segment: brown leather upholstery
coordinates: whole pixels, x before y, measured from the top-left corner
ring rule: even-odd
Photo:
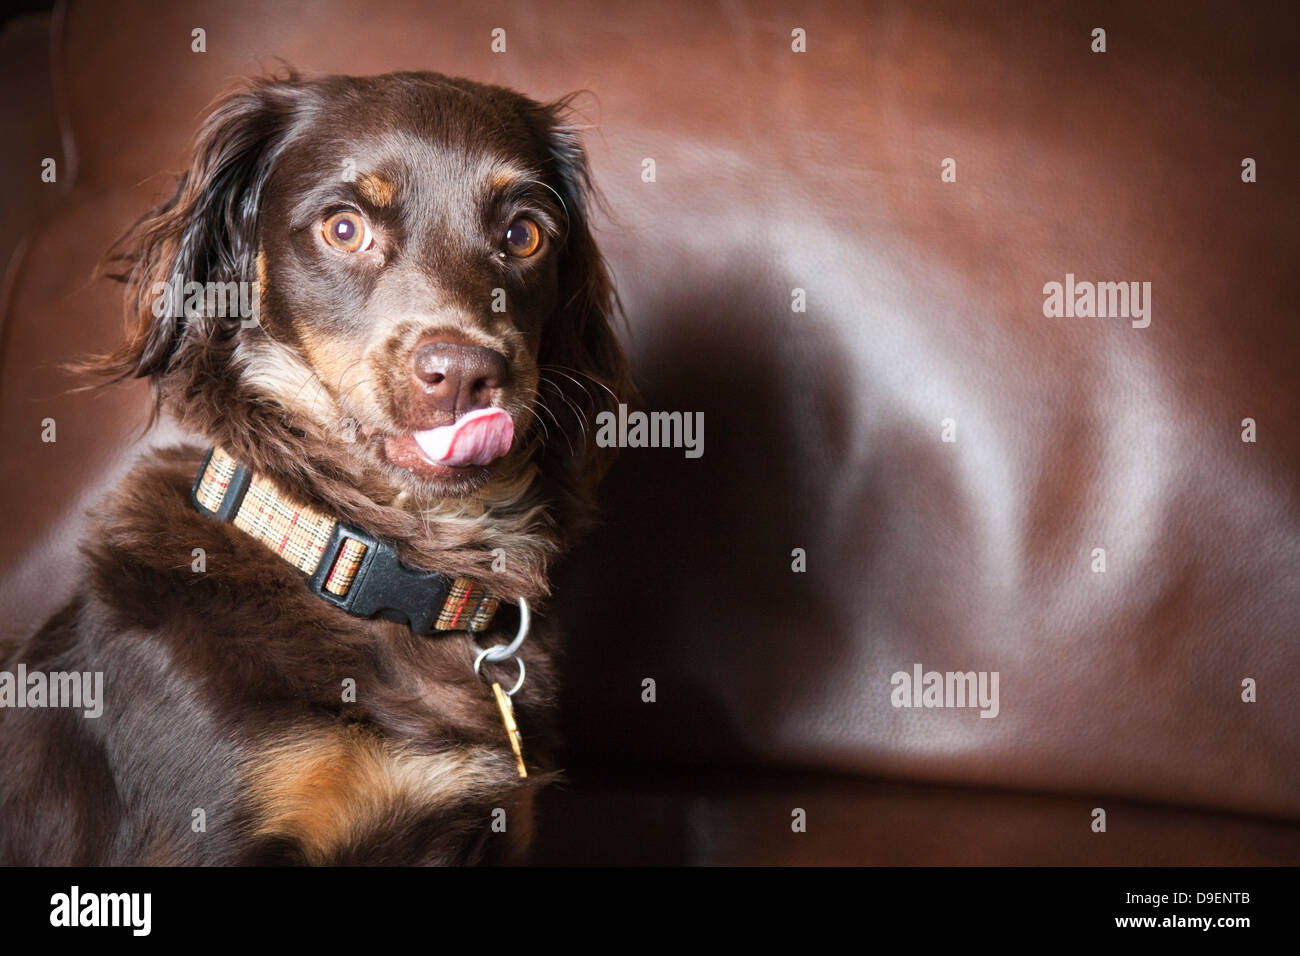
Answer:
[[[599,232],[629,315],[626,342],[648,409],[704,412],[705,456],[689,461],[679,449],[629,449],[609,480],[605,527],[559,573],[556,606],[570,632],[566,713],[572,786],[545,799],[538,858],[561,862],[1300,863],[1300,578],[1298,249],[1293,5],[1117,4],[1084,14],[1068,4],[718,4],[616,8],[600,2],[461,4],[317,2],[306,8],[245,2],[71,6],[55,22],[49,74],[31,33],[6,32],[7,205],[24,236],[5,289],[1,388],[4,634],[26,634],[69,593],[81,513],[139,451],[143,390],[70,395],[50,364],[113,341],[122,321],[114,286],[87,278],[109,241],[167,187],[206,104],[237,77],[288,62],[305,71],[368,73],[424,68],[510,85],[541,99],[588,87],[589,151],[612,211]],[[891,707],[891,673],[925,669],[1000,672],[1000,713]],[[1043,316],[1043,285],[1069,274],[1091,281],[1150,281],[1152,322]],[[39,183],[42,156],[60,156],[58,186]],[[1108,809],[1108,833],[1089,831],[1092,807]],[[793,808],[809,810],[809,833],[790,832]],[[489,52],[492,28],[507,29],[508,53]],[[1092,28],[1106,28],[1108,53],[1090,53]],[[40,442],[43,418],[57,419],[58,443]],[[807,54],[791,53],[792,28],[807,30]],[[1241,182],[1243,157],[1258,161],[1258,183]],[[192,28],[206,29],[207,53],[190,52]],[[791,571],[792,548],[807,549],[807,572]],[[1258,702],[1241,701],[1243,678],[1258,682]],[[1243,418],[1257,421],[1258,442],[1241,441]],[[957,182],[940,181],[944,158],[956,159]],[[792,289],[806,290],[807,312],[791,311]],[[642,679],[656,680],[656,703],[642,702]],[[956,421],[956,442],[941,442],[942,420]],[[1106,549],[1106,573],[1093,572],[1093,548]],[[642,182],[644,158],[656,160],[656,182]]]

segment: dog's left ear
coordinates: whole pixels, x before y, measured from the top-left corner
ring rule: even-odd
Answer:
[[[552,408],[563,436],[550,435],[540,457],[544,471],[559,481],[572,496],[577,518],[591,506],[596,486],[612,462],[615,449],[596,446],[597,416],[606,411],[617,413],[618,403],[627,401],[633,391],[625,356],[612,327],[621,307],[607,268],[591,232],[591,211],[599,202],[581,140],[581,128],[571,121],[571,95],[541,108],[542,123],[552,169],[551,183],[563,201],[567,218],[559,266],[559,306],[543,331],[539,352],[540,375],[544,383],[539,398]]]
[[[158,396],[164,375],[180,361],[185,341],[229,340],[240,319],[194,318],[186,315],[187,283],[252,283],[256,278],[257,225],[261,194],[302,91],[293,73],[286,79],[258,79],[221,98],[212,108],[196,138],[191,165],[181,177],[173,196],[142,217],[110,251],[107,261],[111,277],[126,283],[127,336],[112,353],[75,364],[74,368],[114,382],[134,377],[151,378]]]

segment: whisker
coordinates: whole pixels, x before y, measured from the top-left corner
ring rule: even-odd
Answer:
[[[587,435],[585,427],[585,416],[579,406],[560,388],[558,384],[543,378],[539,380],[548,383],[568,405],[573,412],[582,432],[584,445],[585,447],[587,440]]]
[[[546,420],[540,415],[534,415],[533,418],[537,420],[537,424],[541,425],[543,434],[542,443],[544,445],[551,439],[551,429],[546,427]],[[535,403],[538,408],[546,407],[540,402]],[[546,412],[550,412],[550,408],[546,408]],[[557,423],[555,427],[560,427]]]
[[[364,376],[359,378],[345,391],[340,392],[337,398],[336,402],[341,406],[351,394],[355,390],[364,383]],[[351,364],[340,374],[337,388],[342,388],[343,381],[350,372],[364,361],[364,357],[361,357]]]
[[[560,425],[555,414],[546,404],[544,400],[539,396],[537,400],[538,407],[544,410],[547,414],[551,416],[552,420],[556,425],[558,431],[565,437],[566,443],[569,447],[570,453],[576,455],[576,451],[568,434]]]
[[[569,372],[585,377],[594,384],[605,390],[616,403],[620,400],[618,397],[608,385],[588,373],[566,366],[548,364],[541,367],[558,371],[562,374]]]
[[[545,440],[549,440],[550,436],[549,429],[546,425],[544,419],[536,415],[534,417],[545,433]],[[546,408],[543,402],[538,398],[534,403],[537,408],[550,412],[549,408]],[[551,418],[554,418],[553,413]],[[557,426],[558,429],[558,421]]]
[[[590,401],[592,397],[588,389],[577,380],[563,371],[560,371],[557,367],[556,371],[563,375],[576,385],[583,393],[587,400]]]

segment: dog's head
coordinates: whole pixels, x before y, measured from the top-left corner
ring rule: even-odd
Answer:
[[[593,441],[595,414],[616,404],[626,384],[625,360],[609,325],[615,297],[589,228],[590,188],[586,159],[565,101],[544,105],[505,89],[426,73],[256,80],[218,102],[198,134],[193,161],[172,198],[142,219],[115,252],[128,286],[128,336],[98,367],[111,376],[152,378],[158,399],[185,423],[284,478],[345,480],[376,500],[427,509],[437,502],[517,494],[539,474],[554,496],[576,505],[588,497],[605,464]]]

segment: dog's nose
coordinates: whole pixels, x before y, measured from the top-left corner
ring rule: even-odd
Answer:
[[[412,356],[413,375],[420,388],[440,410],[457,413],[483,408],[491,404],[491,390],[505,385],[509,376],[505,357],[498,352],[488,348],[444,342],[434,342],[417,347]]]

